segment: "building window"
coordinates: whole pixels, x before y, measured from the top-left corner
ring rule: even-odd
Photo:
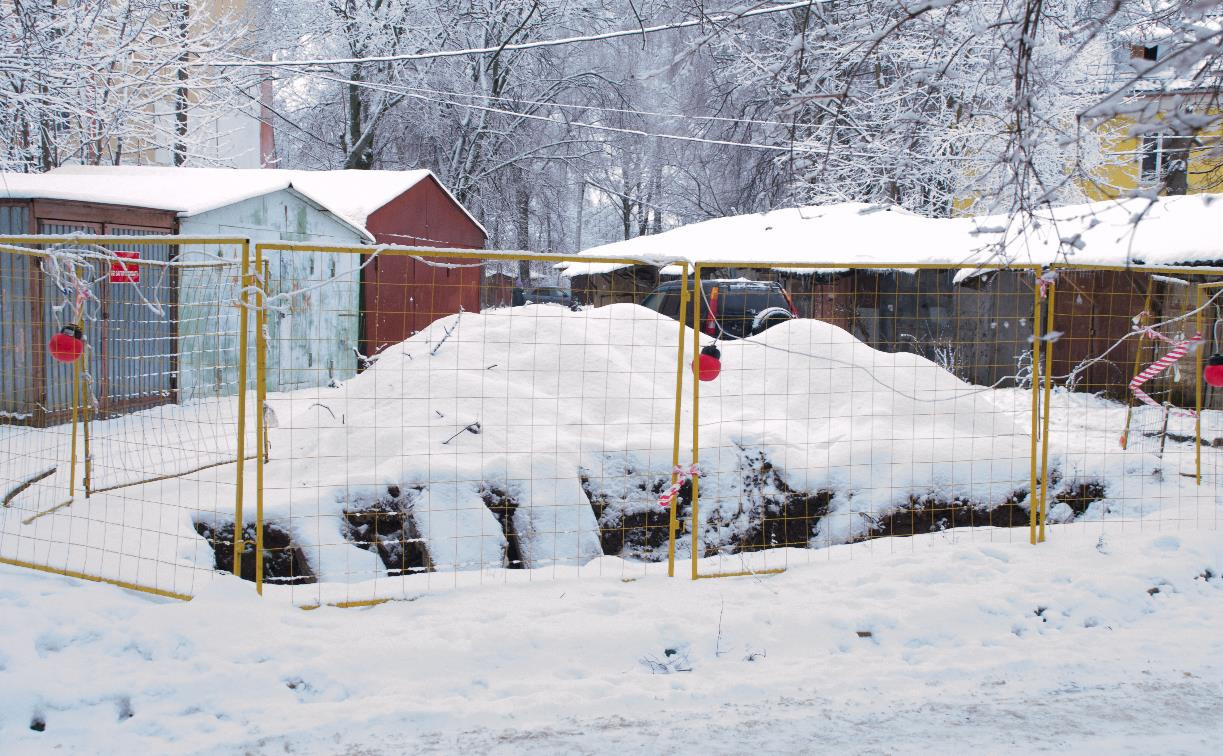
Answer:
[[[1144,184],[1162,184],[1168,194],[1185,194],[1187,190],[1187,181],[1189,152],[1193,137],[1164,134],[1150,134],[1142,136],[1140,172],[1141,179]]]
[[[1152,45],[1148,46],[1139,44],[1131,45],[1131,58],[1136,59],[1140,59],[1148,61],[1157,61],[1159,57],[1159,49],[1158,45]]]

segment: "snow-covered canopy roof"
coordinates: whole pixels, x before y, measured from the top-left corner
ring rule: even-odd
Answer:
[[[391,171],[356,170],[308,171],[301,170],[201,168],[143,166],[64,166],[43,174],[3,174],[0,184],[0,198],[42,198],[114,204],[174,211],[181,217],[192,216],[276,191],[290,189],[319,205],[359,231],[368,240],[374,240],[367,227],[370,215],[432,174],[429,170]],[[480,224],[467,212],[473,223]]]
[[[680,227],[669,231],[583,250],[583,256],[630,258],[660,264],[680,258],[693,262],[771,262],[784,267],[788,262],[863,264],[944,264],[955,266],[985,263],[1045,264],[1064,262],[1116,265],[1205,264],[1223,261],[1223,194],[1117,200],[1043,210],[1028,223],[1002,216],[944,219],[926,218],[898,208],[851,203],[783,209],[766,213],[720,218]],[[566,263],[559,266],[567,276],[604,273],[627,266],[623,263]]]

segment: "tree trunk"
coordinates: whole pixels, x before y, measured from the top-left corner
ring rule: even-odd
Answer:
[[[357,84],[348,84],[348,91],[348,151],[344,167],[350,169],[369,170],[373,163],[373,152],[371,148],[371,138],[367,137],[363,139],[364,124],[364,105],[361,99],[361,87]],[[360,66],[356,64],[353,68],[351,75],[354,82],[363,81]]]
[[[187,160],[188,104],[189,93],[186,84],[188,78],[187,65],[189,56],[185,51],[179,59],[180,65],[177,71],[177,78],[180,83],[175,95],[175,141],[173,149],[174,166],[183,166]],[[186,49],[188,43],[189,27],[189,0],[180,0],[177,7],[180,41]]]
[[[579,252],[582,251],[582,239],[586,184],[584,180],[580,182],[579,195],[577,206],[576,218],[575,241],[575,251]]]

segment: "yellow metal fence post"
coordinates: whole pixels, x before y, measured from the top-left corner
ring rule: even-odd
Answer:
[[[245,442],[245,426],[247,375],[249,314],[250,258],[250,242],[243,241],[241,247],[242,264],[241,268],[239,301],[240,317],[238,366],[237,446],[235,484],[235,504],[233,542],[233,575],[241,577],[241,560],[244,542],[243,500],[244,494]]]
[[[1047,517],[1047,499],[1049,483],[1049,471],[1048,462],[1050,439],[1049,435],[1052,369],[1052,340],[1044,351],[1043,413],[1041,439],[1041,459],[1040,508],[1038,520],[1038,539],[1041,543],[1045,540],[1045,529]],[[1048,287],[1045,334],[1046,338],[1054,333],[1054,321],[1056,281],[1050,281]]]
[[[678,478],[679,455],[681,439],[681,427],[683,396],[683,382],[688,290],[689,282],[687,262],[682,264],[682,273],[680,293],[678,343],[677,350],[676,393],[674,411],[674,426],[671,486],[675,485]],[[675,567],[675,546],[677,523],[678,493],[671,501],[669,517],[668,566],[668,577],[674,577]]]
[[[1195,480],[1197,485],[1201,486],[1201,442],[1202,438],[1201,417],[1203,409],[1203,361],[1204,341],[1195,352]],[[1204,336],[1203,289],[1200,285],[1195,288],[1194,308],[1197,312],[1195,320],[1195,332]]]
[[[256,447],[256,506],[255,579],[257,592],[262,596],[264,576],[263,552],[264,548],[264,468],[267,449],[266,442],[265,408],[266,398],[266,317],[267,269],[261,244],[255,247],[255,266],[259,274],[257,289],[256,330]]]
[[[703,295],[702,280],[702,263],[696,263],[692,288],[692,314],[693,349],[694,357],[693,363],[692,418],[692,465],[695,470],[699,462],[699,404],[700,360],[695,357],[700,351],[699,328]],[[690,509],[691,535],[691,579],[696,580],[698,576],[699,542],[699,486],[698,475],[691,476],[691,505]]]
[[[1041,327],[1042,321],[1040,277],[1043,273],[1035,268],[1033,284],[1033,321],[1031,377],[1031,431],[1029,512],[1030,544],[1037,544],[1037,521],[1039,513],[1038,472],[1038,442],[1043,447],[1040,434],[1039,418],[1041,381],[1042,337]]]
[[[90,377],[87,371],[82,371],[81,380],[81,405],[83,432],[84,467],[83,488],[86,498],[90,497],[93,491],[92,478],[92,453],[90,423],[90,398],[92,394]]]
[[[83,487],[87,497],[89,489],[89,446],[87,412],[82,410],[82,402],[86,394],[82,386],[84,380],[82,367],[83,361],[88,360],[89,348],[88,342],[79,357],[73,361],[73,382],[72,431],[69,491],[68,494],[70,501],[75,494],[76,470],[78,458],[78,421],[83,422],[83,455],[84,469],[82,477]],[[84,312],[77,314],[74,322],[83,338]],[[78,277],[83,277],[85,273],[83,266],[76,271]]]
[[[1151,277],[1148,281],[1142,312],[1138,315],[1137,326],[1142,327],[1150,314],[1155,278]],[[1123,450],[1127,449],[1133,409],[1133,392],[1126,392],[1126,413],[1125,428],[1122,435],[1120,445]],[[1140,338],[1135,352],[1131,374],[1131,379],[1139,374],[1142,369],[1141,358],[1145,341]]]
[[[78,460],[77,449],[79,408],[82,394],[81,387],[80,362],[84,357],[84,353],[73,362],[73,394],[72,417],[71,446],[68,495],[71,499],[75,494],[76,469]]]

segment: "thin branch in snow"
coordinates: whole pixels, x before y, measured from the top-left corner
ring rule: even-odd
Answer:
[[[430,356],[435,356],[446,341],[459,326],[463,312],[459,312],[453,324],[450,328],[443,327],[444,335],[433,348],[430,352]]]
[[[474,435],[479,435],[481,431],[481,425],[479,421],[475,421],[456,432],[449,438],[442,442],[443,445],[446,445],[466,431]]]

